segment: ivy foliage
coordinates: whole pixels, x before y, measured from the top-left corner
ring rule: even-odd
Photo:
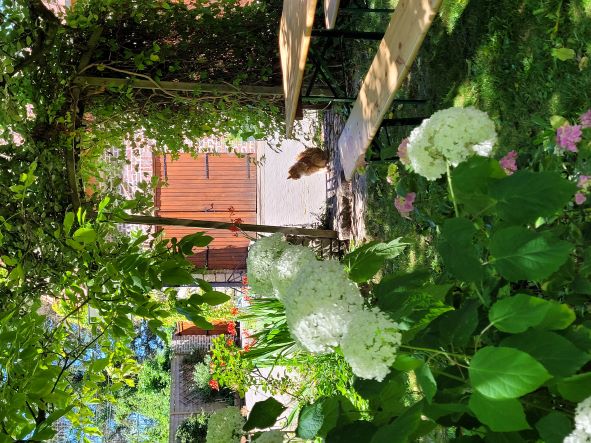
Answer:
[[[115,227],[130,212],[149,212],[152,204],[145,196],[129,201],[107,191],[86,197],[79,167],[81,158],[101,155],[108,148],[119,145],[143,125],[148,136],[158,138],[157,150],[175,153],[187,148],[183,140],[214,134],[248,137],[273,129],[277,108],[254,95],[243,96],[240,89],[242,82],[262,85],[274,82],[273,57],[274,39],[268,41],[276,12],[272,3],[257,2],[252,7],[238,8],[238,1],[196,2],[191,8],[181,2],[98,0],[81,0],[63,16],[57,16],[40,0],[2,0],[0,8],[0,182],[0,334],[4,345],[0,353],[0,442],[49,440],[55,433],[54,426],[65,417],[80,438],[101,434],[94,424],[93,404],[114,402],[117,389],[134,386],[139,368],[131,346],[135,336],[135,324],[141,318],[154,333],[164,335],[163,324],[174,314],[182,314],[204,327],[210,327],[200,307],[204,302],[213,305],[226,301],[205,282],[192,280],[193,266],[186,258],[196,246],[206,246],[212,238],[202,235],[170,240],[139,234],[124,237]],[[217,82],[230,85],[223,93],[196,90],[171,94],[155,84],[153,91],[135,90],[128,85],[91,88],[80,82],[80,76],[108,76],[124,79],[138,78],[152,82],[167,81]],[[172,286],[191,283],[201,287],[195,298],[179,301]],[[257,120],[264,117],[266,124],[261,126]]]

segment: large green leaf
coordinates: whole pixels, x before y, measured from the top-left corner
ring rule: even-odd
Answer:
[[[481,281],[484,277],[484,269],[480,262],[477,251],[474,246],[473,238],[477,231],[473,223],[464,218],[454,218],[446,220],[441,229],[441,235],[438,245],[438,249],[445,265],[446,270],[461,280],[474,282]]]
[[[574,374],[586,363],[591,359],[591,356],[578,348],[567,339],[553,332],[535,330],[531,330],[524,333],[508,337],[501,342],[501,346],[506,347],[513,347],[527,353],[543,364],[546,369],[552,374],[558,376],[568,376]]]
[[[196,232],[198,233],[191,234],[184,237],[178,242],[178,246],[185,255],[191,254],[193,247],[204,247],[208,245],[213,241],[213,237],[205,235],[203,232]]]
[[[459,203],[463,205],[464,210],[471,214],[480,213],[488,214],[494,208],[495,200],[489,196],[489,188],[491,184],[502,178],[506,177],[506,173],[501,168],[498,161],[494,159],[479,156],[475,156],[467,161],[462,163],[452,171],[452,181],[456,198]]]
[[[267,398],[269,399],[255,403],[243,428],[247,432],[256,428],[263,429],[267,428],[275,424],[278,418],[286,408],[278,401],[272,397]]]
[[[422,391],[424,396],[428,403],[431,403],[437,391],[437,384],[429,367],[426,363],[425,363],[415,370],[415,373],[417,382]]]
[[[343,262],[347,269],[350,279],[358,283],[365,282],[371,279],[381,268],[385,260],[393,258],[397,256],[403,251],[407,244],[401,242],[399,238],[386,243],[375,241],[370,242],[356,249],[344,257]]]
[[[575,319],[575,314],[573,310],[566,305],[536,297],[523,294],[517,294],[517,295],[499,300],[491,307],[489,314],[489,320],[496,328],[504,332],[515,333],[521,333],[532,327],[543,329],[558,330],[567,328]]]
[[[310,405],[304,405],[300,411],[298,419],[298,426],[296,432],[297,436],[303,439],[311,440],[315,438],[322,426],[324,421],[324,416],[321,402],[317,402]]]
[[[466,346],[470,338],[473,334],[478,324],[478,311],[479,303],[474,300],[469,300],[463,306],[458,309],[444,313],[438,320],[439,340],[444,345],[452,344],[457,347],[462,347]]]
[[[513,348],[495,347],[486,347],[479,350],[473,357],[470,363],[469,372],[471,384],[476,391],[492,399],[504,399],[517,398],[535,390],[552,377],[541,364],[528,354]]]
[[[188,285],[193,284],[194,280],[191,274],[188,270],[183,268],[178,267],[176,268],[165,269],[162,273],[161,276],[162,281],[165,286],[175,286]]]
[[[77,241],[83,243],[93,243],[96,239],[96,231],[91,227],[80,227],[73,233],[72,238]]]
[[[224,293],[219,291],[210,291],[202,294],[201,298],[203,302],[209,305],[214,306],[222,304],[231,299],[231,297]]]
[[[553,411],[538,421],[535,426],[539,433],[542,440],[546,443],[562,443],[567,435],[571,433],[573,425],[567,415],[561,412]]]
[[[566,399],[573,402],[580,402],[591,396],[591,372],[586,372],[586,373],[574,375],[561,380],[557,384],[557,388],[560,394]]]
[[[492,184],[490,195],[497,200],[497,211],[501,218],[512,224],[521,224],[533,222],[539,217],[552,215],[563,208],[572,198],[576,190],[576,184],[562,177],[559,173],[547,171],[541,172],[535,172],[523,170]]]
[[[478,392],[474,392],[471,396],[469,402],[469,407],[478,419],[481,422],[487,426],[493,431],[498,432],[509,432],[518,431],[531,428],[527,422],[523,408],[520,402],[516,399],[493,399],[486,397]]]
[[[419,402],[408,408],[403,414],[398,417],[389,425],[380,427],[370,440],[360,440],[363,441],[369,441],[372,443],[405,443],[410,442],[410,438],[418,428],[421,423],[421,417],[423,402]]]
[[[326,437],[326,443],[357,443],[365,441],[371,441],[371,440],[377,429],[373,424],[367,421],[362,421],[360,420],[332,430]]]
[[[298,420],[298,426],[296,432],[297,436],[303,439],[312,440],[317,436],[324,437],[332,429],[336,426],[340,409],[339,404],[339,399],[335,397],[321,399],[310,405],[306,405],[301,409]]]
[[[192,297],[188,299],[176,300],[175,310],[182,315],[199,327],[203,329],[209,330],[213,329],[213,325],[210,323],[203,317],[202,312],[199,306],[195,305],[194,298]]]
[[[520,227],[510,227],[497,231],[491,240],[490,251],[493,257],[491,262],[498,272],[509,281],[526,280],[541,281],[559,269],[566,261],[573,248],[571,243],[557,239],[548,233],[539,233]]]

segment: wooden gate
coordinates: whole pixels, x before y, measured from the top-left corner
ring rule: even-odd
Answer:
[[[158,188],[156,192],[156,216],[167,217],[227,222],[240,218],[242,223],[256,223],[257,197],[256,168],[252,161],[252,154],[247,154],[240,158],[233,154],[204,153],[195,158],[188,154],[181,154],[179,159],[173,160],[169,155],[155,158],[155,172],[167,185]],[[249,240],[228,230],[210,230],[206,233],[215,238],[207,248],[201,248],[190,259],[196,266],[211,269],[245,269]],[[164,226],[165,238],[179,238],[203,229],[172,226]]]

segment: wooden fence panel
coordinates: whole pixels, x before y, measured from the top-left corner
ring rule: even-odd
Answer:
[[[187,154],[181,154],[179,159],[174,160],[169,156],[156,158],[155,172],[166,183],[156,192],[157,216],[165,217],[225,222],[238,219],[243,223],[256,223],[257,199],[256,167],[250,155],[239,157],[233,154],[213,154],[201,154],[195,158]],[[204,231],[214,239],[207,248],[196,249],[194,255],[189,258],[196,266],[211,269],[245,269],[249,240],[238,234],[228,230],[213,229]],[[179,238],[205,229],[172,226],[163,227],[165,238]]]

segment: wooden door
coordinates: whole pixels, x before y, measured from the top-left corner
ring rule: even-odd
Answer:
[[[256,169],[252,161],[253,155],[247,154],[241,158],[233,154],[200,154],[196,159],[187,154],[181,154],[179,159],[174,160],[169,156],[156,158],[155,169],[158,175],[167,184],[157,189],[156,196],[157,216],[227,222],[240,218],[243,223],[256,223],[257,198]],[[249,240],[228,230],[209,230],[205,233],[215,238],[207,248],[200,248],[190,259],[196,266],[211,269],[245,269]],[[165,237],[179,239],[187,235],[204,229],[170,226],[164,226]]]

